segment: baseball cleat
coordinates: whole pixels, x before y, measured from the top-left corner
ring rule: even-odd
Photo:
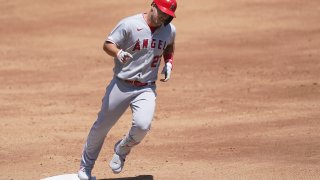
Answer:
[[[84,167],[80,167],[80,170],[78,172],[78,178],[81,180],[90,180],[91,178],[91,170],[87,169]]]
[[[113,173],[117,174],[121,172],[123,168],[125,160],[126,159],[121,156],[115,153],[113,156],[112,160],[110,161],[109,165],[113,172]]]

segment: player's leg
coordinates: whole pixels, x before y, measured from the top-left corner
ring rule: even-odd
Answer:
[[[115,80],[112,80],[110,84],[106,89],[106,93],[102,101],[102,106],[97,118],[90,131],[83,149],[83,152],[80,165],[83,168],[90,173],[98,156],[103,145],[106,136],[109,131],[116,122],[129,106],[130,102],[129,94],[125,91],[119,87]]]
[[[145,91],[139,95],[132,101],[130,105],[132,112],[133,119],[132,120],[132,126],[128,134],[125,138],[124,144],[130,145],[131,144],[134,146],[141,142],[146,135],[147,133],[150,129],[154,114],[156,105],[156,96],[154,91]]]
[[[151,91],[145,91],[140,94],[134,98],[130,105],[132,110],[133,116],[132,126],[128,134],[121,140],[115,145],[115,153],[110,163],[110,166],[114,173],[118,173],[122,170],[126,156],[130,153],[130,151],[133,147],[141,142],[146,135],[150,128],[152,120],[154,115],[156,103],[155,104],[156,98],[155,92],[150,90]]]

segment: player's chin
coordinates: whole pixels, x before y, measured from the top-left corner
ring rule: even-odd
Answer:
[[[164,22],[162,21],[158,21],[157,24],[157,26],[160,26],[164,24]]]
[[[155,23],[154,21],[155,25],[160,26],[165,22],[159,19],[157,19],[156,21],[155,19]]]

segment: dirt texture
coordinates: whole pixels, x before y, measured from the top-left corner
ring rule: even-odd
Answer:
[[[168,83],[157,81],[157,108],[151,131],[141,144],[134,149],[127,159],[124,170],[121,174],[114,175],[108,167],[108,163],[112,156],[114,143],[129,131],[131,124],[131,111],[127,111],[113,128],[108,135],[93,172],[98,180],[123,179],[149,180],[180,179],[186,180],[245,179],[320,179],[320,22],[320,0],[252,0],[230,1],[204,0],[200,1],[178,0],[177,18],[172,21],[177,29],[175,61],[172,77]],[[77,0],[64,1],[60,0],[0,0],[0,132],[0,180],[34,180],[66,173],[76,173],[79,167],[81,151],[87,135],[97,116],[106,87],[112,77],[113,59],[102,50],[102,43],[118,21],[127,16],[148,11],[151,1],[98,0],[93,1]]]

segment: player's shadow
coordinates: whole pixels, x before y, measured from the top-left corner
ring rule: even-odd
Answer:
[[[153,176],[151,175],[138,175],[140,176],[132,177],[117,178],[114,178],[100,179],[97,180],[153,180]]]

